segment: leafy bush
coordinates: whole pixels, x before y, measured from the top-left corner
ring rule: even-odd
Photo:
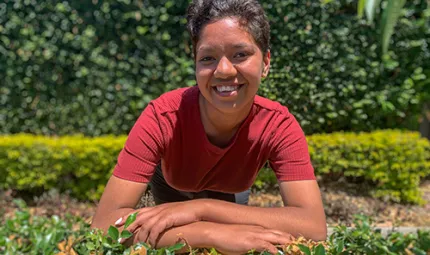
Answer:
[[[423,138],[417,133],[397,131],[386,131],[388,130],[369,133],[353,134],[355,133],[336,133],[328,135],[313,135],[309,137],[309,144],[312,161],[318,175],[334,178],[346,177],[350,182],[361,183],[367,183],[373,186],[372,194],[376,197],[387,197],[396,201],[405,201],[417,203],[423,202],[418,187],[422,178],[430,175],[430,145],[429,141]]]
[[[128,248],[117,242],[120,236],[126,236],[126,231],[120,234],[118,229],[111,226],[106,236],[100,230],[91,230],[88,224],[77,218],[68,217],[62,221],[56,216],[49,218],[31,215],[23,202],[19,202],[21,208],[11,219],[5,219],[5,223],[0,225],[0,252],[5,255],[26,254],[60,254],[65,255],[80,254],[109,254],[114,255],[125,254],[136,255],[140,254],[157,255],[165,254],[172,255],[186,246],[186,239],[169,248],[154,249],[148,244],[140,243]],[[430,252],[430,231],[418,230],[416,234],[403,234],[394,231],[386,237],[382,236],[379,230],[371,226],[372,222],[367,216],[357,215],[354,228],[348,228],[342,225],[335,228],[333,232],[326,242],[315,242],[299,237],[290,244],[278,246],[279,254],[333,255],[348,254],[361,254],[376,255],[387,254],[391,255],[400,254],[425,254]],[[214,248],[200,249],[195,249],[188,247],[190,254],[208,254],[217,255],[219,254]],[[133,222],[132,215],[127,220],[129,224]],[[269,253],[263,252],[259,255],[268,255]],[[251,251],[247,254],[259,254]]]
[[[354,183],[368,187],[372,196],[400,202],[423,203],[419,188],[420,180],[430,175],[430,142],[415,132],[409,132],[394,130],[385,130],[368,133],[353,133],[343,132],[328,134],[315,134],[307,137],[312,162],[317,176],[321,176],[324,180],[336,181],[343,179],[350,183]],[[258,180],[268,181],[272,185],[276,185],[276,179],[272,171],[264,168],[259,174],[257,184],[261,186],[268,184]]]
[[[47,190],[55,187],[61,191],[70,190],[75,197],[86,199],[97,199],[99,198],[110,175],[119,153],[127,137],[119,137],[109,136],[93,138],[88,138],[81,136],[73,136],[57,138],[49,138],[41,136],[22,135],[2,136],[0,155],[0,187],[37,192],[40,190]]]
[[[89,137],[107,134],[126,134],[146,104],[165,91],[194,84],[194,65],[190,55],[190,41],[185,29],[185,10],[189,0],[146,0],[102,1],[4,0],[0,5],[0,72],[2,78],[0,119],[1,133],[65,134],[82,133]],[[272,72],[264,82],[259,93],[287,105],[296,116],[308,134],[343,130],[368,131],[377,128],[415,127],[420,110],[420,102],[430,90],[430,33],[428,0],[409,0],[396,29],[389,53],[385,56],[380,56],[378,45],[380,32],[364,20],[357,19],[357,0],[325,1],[262,0],[272,25]]]
[[[422,178],[430,175],[430,143],[425,138],[420,138],[418,133],[392,130],[357,134],[349,133],[338,133],[308,136],[309,149],[312,161],[317,175],[334,180],[344,177],[350,182],[361,184],[372,184],[372,195],[379,197],[387,197],[396,201],[418,203],[422,202],[421,195],[418,187]],[[84,199],[95,199],[99,198],[115,164],[127,136],[111,136],[92,138],[80,136],[71,136],[56,138],[21,134],[2,136],[0,144],[0,188],[9,188],[36,192],[41,189],[47,190],[55,187],[62,191],[70,190],[74,196]],[[271,171],[263,170],[256,181],[256,185],[268,184],[275,185],[276,179]]]

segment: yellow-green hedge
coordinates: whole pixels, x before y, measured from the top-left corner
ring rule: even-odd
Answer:
[[[106,136],[95,138],[91,138],[80,136],[59,137],[57,138],[40,136],[36,136],[25,134],[2,136],[0,144],[0,187],[10,188],[20,190],[37,190],[42,188],[46,190],[54,187],[63,191],[70,190],[72,194],[80,198],[88,199],[95,199],[99,198],[114,166],[119,153],[126,139],[126,136],[117,137],[113,136]]]
[[[387,197],[396,201],[418,203],[423,202],[418,187],[421,179],[430,175],[430,144],[428,140],[419,137],[419,133],[391,130],[368,133],[355,134],[351,133],[338,133],[308,136],[309,148],[316,174],[324,177],[335,178],[345,177],[349,180],[364,183],[374,188],[372,194],[377,197]],[[73,136],[56,138],[21,134],[1,136],[0,149],[0,188],[10,188],[18,190],[47,190],[54,187],[63,191],[70,190],[75,197],[86,199],[95,199],[99,198],[115,164],[118,155],[126,139],[126,136],[107,136],[95,138],[89,138],[81,136]]]
[[[311,157],[318,175],[327,176],[343,176],[351,180],[355,180],[369,184],[373,187],[371,194],[377,197],[387,197],[395,201],[399,201],[417,203],[423,202],[418,187],[422,178],[430,175],[430,142],[426,139],[420,137],[419,133],[415,132],[394,130],[385,130],[368,133],[362,133],[358,134],[350,133],[338,133],[310,136],[308,140]]]

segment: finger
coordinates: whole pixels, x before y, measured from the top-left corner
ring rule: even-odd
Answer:
[[[150,230],[150,234],[149,235],[148,240],[151,245],[155,246],[159,236],[161,233],[169,228],[173,227],[173,221],[169,218],[171,217],[160,217],[162,220],[159,221],[154,224]]]
[[[259,252],[262,252],[267,251],[271,253],[272,254],[276,254],[278,253],[278,249],[272,244],[268,242],[264,241],[260,241],[257,243],[257,247],[259,248],[255,249]]]
[[[134,210],[136,211],[133,211],[124,216],[121,217],[115,221],[114,225],[118,227],[124,225],[126,221],[127,218],[132,214],[137,212],[138,214],[139,212],[139,210]]]
[[[275,233],[271,232],[262,233],[260,238],[272,244],[287,245],[285,244],[291,243],[291,239],[290,235],[280,234]]]
[[[280,236],[283,236],[291,240],[289,241],[292,242],[295,240],[295,237],[289,233],[277,230],[268,230],[271,232]]]
[[[156,210],[154,211],[161,210],[162,208],[159,204],[159,206],[148,207],[144,207],[137,210],[133,211],[118,219],[115,223],[116,226],[120,226],[124,225],[128,217],[134,213],[138,213],[136,217],[137,218],[140,214],[150,212]]]
[[[159,219],[158,217],[152,217],[140,227],[140,231],[139,238],[140,236],[140,241],[147,243],[148,243],[148,239],[150,232],[152,228],[156,223]]]
[[[134,222],[127,227],[129,228],[123,229],[135,234],[141,231],[141,232],[145,232],[146,227],[147,223],[152,216],[150,215],[141,214],[140,217],[135,220],[135,222]],[[120,243],[125,243],[129,238],[127,239],[121,239]],[[147,234],[143,234],[146,236],[147,236]],[[138,235],[141,236],[141,234]]]
[[[139,214],[137,216],[135,221],[128,226],[126,230],[133,232],[144,224],[150,219],[160,214],[160,209],[157,210],[153,209],[155,210],[145,211],[139,212]],[[157,218],[159,218],[158,216]]]

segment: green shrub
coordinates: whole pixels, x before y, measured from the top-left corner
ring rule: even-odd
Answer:
[[[330,177],[346,177],[350,182],[367,183],[373,186],[371,193],[376,197],[387,197],[396,201],[406,201],[415,203],[419,203],[423,202],[418,187],[422,178],[430,175],[430,144],[427,139],[421,138],[419,134],[414,132],[390,131],[386,131],[356,134],[352,133],[338,133],[322,135],[311,135],[308,140],[312,161],[318,175]]]
[[[118,243],[118,238],[128,231],[120,231],[111,225],[107,235],[103,235],[101,231],[89,229],[89,224],[78,218],[68,217],[60,220],[56,215],[50,218],[31,215],[24,204],[20,201],[21,208],[15,215],[0,225],[0,253],[5,255],[24,254],[61,254],[65,255],[80,254],[106,254],[117,255],[124,254],[135,255],[139,254],[158,255],[162,254],[171,255],[186,246],[184,241],[172,246],[159,249],[151,248],[147,243],[140,243],[128,248]],[[301,255],[305,254],[322,255],[359,254],[375,255],[386,254],[392,255],[401,254],[425,254],[430,252],[430,231],[418,230],[417,233],[404,234],[394,231],[384,238],[378,229],[373,228],[371,219],[363,215],[356,215],[355,228],[348,228],[342,225],[336,227],[326,242],[315,242],[298,237],[292,244],[278,246],[279,254]],[[192,251],[188,254],[205,254],[220,255],[215,249],[208,247],[204,249],[195,249],[187,247]],[[266,252],[260,253],[249,251],[247,255],[270,255]],[[147,251],[140,254],[140,249]]]
[[[321,135],[313,135],[308,137],[310,155],[317,174],[324,178],[336,179],[344,177],[349,181],[361,184],[371,184],[371,194],[377,197],[385,197],[400,202],[422,203],[422,199],[418,187],[422,178],[430,175],[430,143],[426,139],[420,138],[418,133],[392,130],[369,133],[354,134],[350,133],[337,133]],[[41,189],[47,190],[55,187],[62,191],[70,190],[74,196],[84,199],[95,199],[99,198],[116,162],[119,153],[126,139],[126,136],[115,137],[111,136],[92,138],[77,136],[54,138],[20,134],[2,136],[0,144],[0,188],[10,188],[18,190],[37,191]],[[263,170],[256,181],[256,185],[268,184],[273,186],[277,183],[271,171]]]
[[[119,137],[109,136],[94,138],[88,138],[81,136],[73,136],[57,138],[50,138],[39,136],[21,135],[3,136],[0,147],[0,178],[3,178],[0,187],[20,190],[37,191],[41,189],[47,190],[55,187],[61,191],[70,190],[75,197],[86,199],[97,199],[99,198],[110,175],[119,153],[127,137]]]
[[[81,133],[87,136],[110,134],[120,135],[127,133],[147,103],[165,91],[194,84],[194,66],[190,54],[190,43],[185,27],[185,10],[189,0],[152,0],[100,1],[7,0],[0,2],[0,66],[1,88],[0,133],[66,134]],[[378,47],[379,31],[365,21],[357,19],[357,0],[323,1],[262,0],[272,25],[272,68],[269,78],[264,81],[259,93],[287,105],[296,116],[308,134],[343,130],[368,131],[377,128],[414,127],[417,123],[416,118],[420,113],[420,102],[430,90],[430,34],[428,0],[409,0],[393,38],[389,54],[381,59]]]
[[[335,181],[345,178],[347,182],[366,186],[372,196],[399,202],[423,203],[422,195],[419,189],[420,180],[430,175],[430,144],[428,140],[420,137],[418,133],[414,132],[394,130],[386,130],[367,133],[351,133],[343,132],[328,134],[315,134],[307,137],[312,162],[316,175],[326,180]],[[257,185],[261,187],[276,184],[276,178],[270,169],[263,169],[259,174]]]

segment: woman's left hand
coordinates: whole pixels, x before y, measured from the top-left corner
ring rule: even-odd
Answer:
[[[148,242],[152,245],[155,245],[160,234],[171,227],[186,225],[201,220],[203,212],[203,204],[197,200],[190,200],[192,201],[168,203],[152,207],[146,207],[132,212],[121,218],[115,222],[116,228],[124,225],[129,215],[137,212],[136,220],[125,229],[133,233],[140,229],[139,239],[143,242]],[[122,244],[127,240],[121,240]]]

